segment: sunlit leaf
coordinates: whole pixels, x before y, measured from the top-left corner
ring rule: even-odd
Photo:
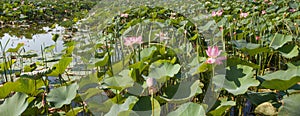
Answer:
[[[223,88],[229,92],[235,95],[238,95],[243,94],[247,91],[249,87],[253,86],[257,86],[259,85],[259,81],[255,80],[253,77],[253,68],[252,68],[248,66],[240,65],[235,66],[227,67],[226,72],[226,74],[225,81],[222,77],[224,76],[215,76],[213,79],[213,83],[219,88]]]
[[[76,90],[78,89],[78,85],[75,83],[72,84],[67,86],[64,86],[57,88],[52,89],[49,93],[46,98],[49,102],[53,103],[55,108],[59,108],[66,104],[70,104],[71,102],[76,96],[77,91]]]
[[[285,35],[276,33],[274,36],[271,36],[270,41],[271,41],[270,46],[271,47],[275,49],[277,49],[281,47],[288,42],[292,41],[293,39],[292,35]]]
[[[12,91],[13,91],[16,86],[15,85],[13,82],[9,82],[5,83],[1,88],[0,86],[0,99],[2,99],[8,96],[11,92]]]
[[[281,70],[268,74],[265,75],[261,77],[264,80],[261,85],[262,86],[266,88],[273,89],[282,90],[286,90],[294,85],[298,82],[300,82],[300,68],[299,66],[297,67],[290,67],[286,70]]]
[[[122,70],[124,71],[120,72],[120,74],[112,77],[108,77],[104,79],[104,83],[107,84],[108,87],[111,88],[112,88],[120,90],[125,89],[125,88],[133,86],[134,82],[132,78],[129,75],[130,70]]]
[[[166,81],[167,81],[167,77],[172,77],[179,72],[181,66],[178,64],[173,65],[169,63],[166,63],[158,65],[153,63],[153,64],[150,65],[150,72],[148,76],[149,77],[155,78],[158,82],[162,83]]]
[[[161,98],[169,102],[180,103],[186,102],[187,101],[192,97],[197,94],[198,94],[202,93],[202,89],[200,87],[200,81],[198,80],[194,81],[184,81],[175,85],[169,85],[166,89],[166,96],[162,96]]]
[[[111,107],[110,111],[106,114],[104,115],[107,116],[115,116],[119,115],[120,112],[124,111],[131,110],[139,99],[137,97],[131,96],[127,98],[125,102],[125,103],[118,105],[119,104],[115,104]]]
[[[62,57],[64,58],[60,59],[58,63],[53,66],[54,68],[54,70],[49,74],[47,75],[50,76],[59,76],[57,75],[65,73],[65,70],[71,62],[72,60],[72,58],[70,57]]]
[[[159,103],[154,97],[153,99],[149,96],[144,96],[140,98],[139,99],[134,106],[132,110],[134,111],[141,116],[152,116],[154,115],[159,116],[161,111],[161,108]],[[154,114],[151,113],[154,112]],[[154,106],[154,110],[153,108]]]
[[[203,106],[199,104],[190,102],[180,105],[178,109],[174,111],[169,113],[167,116],[205,116],[206,112]]]
[[[210,111],[211,112],[207,113],[213,116],[220,116],[224,115],[226,110],[230,109],[231,107],[236,105],[235,101],[222,101],[220,105],[214,110]]]
[[[26,109],[28,105],[28,101],[27,103],[26,99],[28,96],[26,94],[17,92],[18,93],[16,93],[11,97],[6,99],[3,104],[0,105],[0,114],[4,116],[20,116]]]
[[[292,95],[291,95],[283,99],[283,105],[279,108],[279,112],[278,115],[281,116],[299,116],[300,114],[299,110],[300,104],[299,105],[300,99],[300,94],[294,94]]]
[[[24,46],[24,43],[18,43],[16,47],[14,48],[10,48],[5,52],[15,52],[15,53],[19,51],[20,48]]]
[[[282,55],[283,56],[287,58],[291,58],[295,57],[299,55],[299,50],[298,49],[299,47],[298,46],[293,44],[288,44],[290,45],[285,45],[277,50],[279,50],[279,51]]]

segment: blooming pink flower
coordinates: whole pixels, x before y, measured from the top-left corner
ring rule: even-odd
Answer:
[[[260,13],[262,13],[262,15],[266,14],[266,11],[264,10]]]
[[[222,31],[223,31],[223,26],[219,27],[219,30]]]
[[[245,18],[250,14],[246,13],[241,12],[240,17],[241,18]]]
[[[216,12],[217,16],[222,16],[223,10],[219,10],[218,12],[217,10],[217,14]]]
[[[155,79],[151,77],[150,77],[146,79],[146,83],[147,87],[154,87],[157,83]]]
[[[125,13],[123,15],[123,13],[119,15],[122,17],[123,17],[127,18],[129,14]]]
[[[127,46],[133,46],[135,44],[141,44],[142,42],[142,36],[138,36],[140,37],[128,37],[123,40],[125,40],[124,45]]]
[[[218,16],[222,16],[223,10],[219,10],[216,12],[217,11],[212,11],[212,14],[211,14],[213,17]]]
[[[215,11],[212,11],[212,14],[211,14],[213,17],[217,15]]]
[[[18,8],[13,8],[14,11],[18,10]]]
[[[296,12],[296,9],[289,9],[289,12],[293,12],[292,13]]]
[[[222,64],[222,60],[224,60],[227,58],[225,57],[219,57],[222,51],[223,50],[219,50],[217,46],[210,47],[209,45],[208,50],[206,50],[206,53],[209,57],[206,62],[209,64],[213,64],[214,63],[218,64]]]
[[[256,36],[255,38],[256,40],[260,40],[260,36]]]
[[[156,84],[157,86],[157,81],[153,78],[149,77],[151,78],[147,78],[146,80],[146,84],[148,88],[149,93],[152,94],[156,93],[157,91]]]

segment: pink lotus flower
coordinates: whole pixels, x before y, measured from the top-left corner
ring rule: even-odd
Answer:
[[[214,12],[213,10],[211,15],[214,17],[217,15],[215,11]]]
[[[217,10],[217,14],[216,12],[217,16],[222,16],[223,10],[219,10],[218,12]]]
[[[154,78],[150,77],[146,79],[146,83],[147,87],[154,87],[157,83],[157,82]]]
[[[206,62],[206,63],[211,64],[215,63],[218,64],[222,64],[222,60],[226,60],[226,57],[219,57],[222,51],[223,50],[219,50],[217,46],[210,47],[209,45],[208,50],[206,50],[206,52],[209,57]]]
[[[223,31],[223,26],[219,27],[219,30],[222,31]]]
[[[266,11],[264,10],[260,13],[262,13],[262,15],[266,14]]]
[[[141,44],[142,42],[142,36],[138,36],[140,37],[128,37],[123,40],[125,40],[124,45],[127,46],[133,46],[135,44]]]
[[[219,10],[216,12],[217,11],[212,11],[212,14],[211,14],[213,17],[218,16],[222,16],[223,10]]]
[[[122,14],[124,13],[120,14],[120,17],[124,17],[127,18],[129,14],[126,13]]]
[[[149,77],[151,78],[147,78],[146,80],[146,84],[148,88],[149,93],[152,94],[156,93],[157,91],[156,84],[157,86],[157,81],[153,78]]]
[[[256,40],[260,40],[260,36],[256,36],[255,38]]]
[[[293,12],[292,13],[296,12],[296,9],[289,9],[289,12]]]
[[[245,18],[250,14],[246,13],[241,12],[240,17],[241,18]]]

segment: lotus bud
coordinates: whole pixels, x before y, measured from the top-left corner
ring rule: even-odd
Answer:
[[[148,77],[146,81],[147,87],[151,88],[149,87],[154,87],[157,83],[155,79],[150,77],[149,79]]]

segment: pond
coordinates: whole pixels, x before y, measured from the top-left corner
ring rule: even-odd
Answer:
[[[118,115],[175,116],[187,115],[191,116],[256,115],[299,115],[300,85],[300,35],[300,3],[292,0],[252,0],[248,1],[204,0],[105,0],[59,0],[55,1],[25,0],[18,1],[2,0],[0,4],[0,35],[1,39],[0,78],[0,115],[7,115],[97,115],[114,116]]]

